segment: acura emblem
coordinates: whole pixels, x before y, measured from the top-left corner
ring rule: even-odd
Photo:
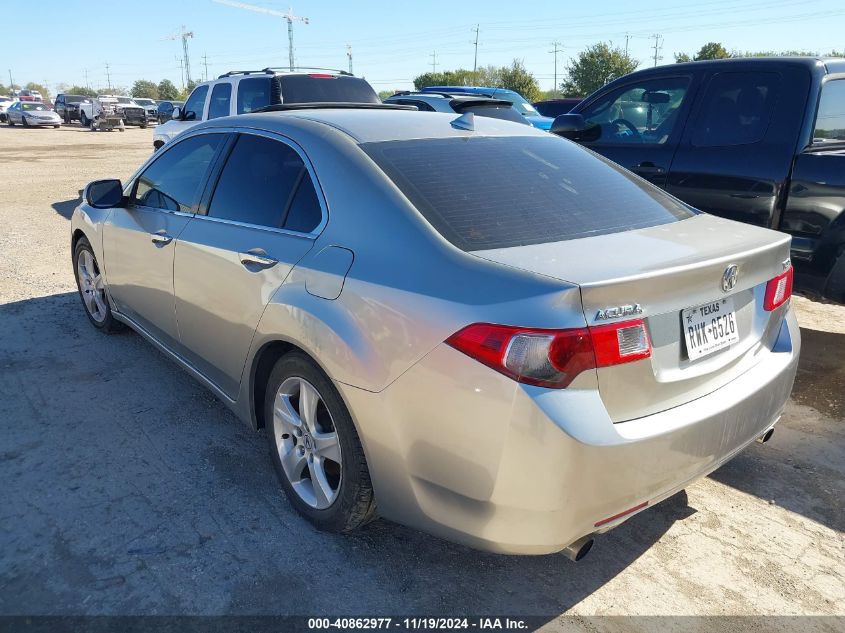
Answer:
[[[727,293],[731,291],[736,285],[738,277],[738,265],[733,264],[728,266],[723,274],[721,284],[722,290]]]

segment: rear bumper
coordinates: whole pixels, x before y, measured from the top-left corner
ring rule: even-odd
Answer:
[[[338,385],[351,410],[365,449],[381,514],[385,517],[477,548],[506,553],[540,554],[559,551],[583,535],[609,530],[635,513],[605,523],[601,521],[644,503],[652,505],[719,467],[778,421],[793,385],[800,348],[800,331],[790,308],[773,349],[757,365],[717,391],[680,406],[636,420],[613,424],[590,377],[578,380],[567,390],[551,390],[519,385],[442,344],[380,394]]]

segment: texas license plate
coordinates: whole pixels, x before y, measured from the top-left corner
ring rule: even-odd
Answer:
[[[739,332],[732,298],[726,298],[695,307],[682,310],[682,320],[687,352],[690,360],[695,360],[723,349],[739,341]]]

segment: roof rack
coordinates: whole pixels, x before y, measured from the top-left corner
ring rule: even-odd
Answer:
[[[428,92],[405,90],[401,91],[396,91],[393,96],[406,96],[417,95],[424,96],[429,95],[440,96],[446,98],[450,98],[456,95],[455,93],[441,92],[436,92],[432,91]]]
[[[269,69],[263,69],[261,70],[252,70],[232,71],[219,75],[218,79],[220,79],[236,75],[264,74],[272,74],[272,71]]]
[[[352,73],[342,70],[330,68],[314,67],[309,67],[295,66],[292,71],[326,71],[335,73],[346,76],[353,76]],[[262,71],[271,73],[280,72],[291,72],[290,67],[267,67]]]
[[[417,111],[416,106],[395,104],[356,102],[311,102],[309,103],[286,103],[269,105],[254,111],[254,113],[262,113],[297,110],[322,109],[365,109],[388,110],[396,110]]]

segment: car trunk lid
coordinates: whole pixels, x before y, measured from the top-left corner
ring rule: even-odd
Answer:
[[[790,236],[704,214],[682,221],[636,230],[559,242],[472,252],[475,256],[580,285],[585,320],[591,326],[643,318],[653,347],[650,358],[597,369],[600,395],[615,423],[645,416],[685,403],[714,391],[760,362],[770,352],[779,331],[784,310],[765,311],[764,300],[767,282],[783,272],[789,261]],[[686,342],[682,322],[709,325],[712,318],[725,316],[724,328],[736,327],[737,339],[721,349],[700,355],[707,347],[707,338],[694,331],[691,345]],[[736,266],[735,286],[723,291],[722,280]]]

